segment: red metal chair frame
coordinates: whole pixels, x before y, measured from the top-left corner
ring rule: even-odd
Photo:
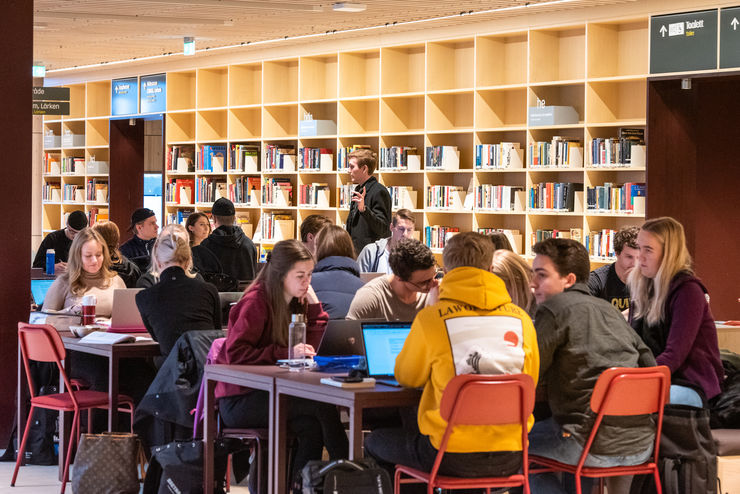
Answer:
[[[432,494],[435,487],[447,489],[484,488],[488,494],[492,488],[523,486],[525,494],[529,494],[527,439],[528,434],[527,423],[534,406],[534,383],[532,378],[525,374],[495,376],[489,375],[462,375],[454,377],[447,385],[440,404],[440,413],[447,425],[431,472],[425,472],[402,465],[396,465],[394,488],[395,493],[399,494],[401,484],[423,482],[428,484],[427,489],[428,494]],[[522,454],[522,473],[501,477],[464,478],[438,475],[438,471],[454,427],[462,425],[503,425],[505,424],[519,424],[521,428]],[[403,473],[411,478],[400,478]]]
[[[549,471],[559,471],[571,473],[575,476],[577,494],[581,494],[581,476],[600,478],[600,493],[604,492],[604,478],[624,475],[653,474],[656,485],[657,494],[662,493],[658,467],[658,457],[664,407],[669,398],[670,386],[670,369],[665,366],[645,368],[610,368],[603,372],[595,385],[590,402],[591,409],[597,414],[594,424],[577,465],[568,465],[549,458],[532,455],[530,459],[533,464],[541,465],[548,468],[536,472]],[[604,416],[624,416],[653,414],[657,412],[657,423],[653,455],[650,460],[640,465],[603,468],[584,466],[586,459]]]
[[[80,410],[89,410],[97,408],[108,409],[108,394],[104,392],[85,390],[75,390],[68,377],[61,362],[66,358],[66,351],[57,330],[51,325],[34,325],[21,322],[18,324],[19,334],[19,342],[24,367],[29,387],[31,404],[22,440],[18,450],[16,463],[10,486],[14,486],[23,457],[30,425],[36,408],[52,409],[62,412],[74,412],[69,443],[65,463],[61,491],[64,494],[69,473],[69,467],[76,440],[80,433]],[[29,360],[56,363],[65,386],[68,391],[50,395],[37,396],[34,392],[35,388],[30,370]],[[133,418],[133,399],[124,395],[119,395],[119,405],[125,405]]]

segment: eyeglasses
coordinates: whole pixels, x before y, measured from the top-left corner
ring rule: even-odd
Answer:
[[[435,277],[433,277],[418,283],[416,283],[409,280],[404,280],[405,282],[410,284],[417,288],[420,291],[428,291],[431,287],[435,281]]]

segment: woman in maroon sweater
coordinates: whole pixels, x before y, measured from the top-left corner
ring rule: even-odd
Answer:
[[[307,322],[307,344],[295,347],[298,354],[313,355],[323,333],[328,317],[310,286],[311,276],[314,265],[312,255],[300,241],[287,240],[276,243],[269,260],[242,298],[230,312],[227,339],[216,361],[228,364],[257,364],[272,365],[288,356],[288,329],[291,313],[305,313]],[[293,464],[292,478],[296,479],[304,465],[310,460],[320,460],[325,445],[331,459],[347,458],[348,452],[348,441],[335,406],[323,403],[295,398],[290,403],[288,425],[297,442]],[[268,426],[268,396],[266,392],[237,387],[232,385],[221,385],[216,390],[221,416],[225,426],[231,428],[264,428]],[[250,475],[250,492],[259,492],[253,482],[254,475]],[[261,478],[267,479],[264,471]],[[260,486],[259,493],[265,488]]]
[[[692,387],[682,386],[681,382],[700,388],[707,400],[719,394],[723,375],[723,369],[720,358],[716,328],[709,304],[707,292],[700,280],[694,276],[686,243],[683,226],[673,218],[663,217],[646,221],[642,226],[637,239],[639,249],[638,268],[631,272],[628,281],[631,296],[630,311],[630,322],[654,354],[658,364],[668,366],[672,372],[671,402],[701,407],[702,399]]]

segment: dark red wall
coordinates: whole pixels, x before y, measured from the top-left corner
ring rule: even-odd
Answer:
[[[0,44],[3,48],[3,58],[0,64],[0,107],[3,111],[3,116],[0,120],[0,134],[3,144],[3,237],[0,243],[0,444],[6,444],[14,413],[16,381],[17,335],[17,322],[28,319],[30,303],[31,226],[32,150],[32,131],[31,98],[32,78],[31,69],[33,58],[33,2],[17,0],[3,2],[3,14],[0,18]]]
[[[682,222],[686,230],[688,246],[695,262],[695,271],[709,289],[712,309],[716,319],[740,319],[740,283],[740,130],[740,76],[735,74],[692,77],[690,90],[681,90],[681,79],[651,80],[648,85],[648,148],[647,180],[648,186],[647,217],[672,216]]]
[[[121,233],[121,244],[132,236],[126,231],[129,226],[132,212],[143,205],[144,144],[144,123],[142,119],[134,120],[136,125],[130,125],[129,120],[110,120],[110,164],[109,185],[110,195],[109,199],[110,219],[118,225]]]

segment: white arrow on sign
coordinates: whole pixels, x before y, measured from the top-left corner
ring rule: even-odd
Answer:
[[[667,30],[664,24],[663,26],[661,26],[660,32],[663,38],[664,37],[665,37]]]
[[[740,22],[736,19],[738,18],[733,18],[733,21],[732,19],[731,24],[733,28],[733,30],[737,30],[737,27]]]

